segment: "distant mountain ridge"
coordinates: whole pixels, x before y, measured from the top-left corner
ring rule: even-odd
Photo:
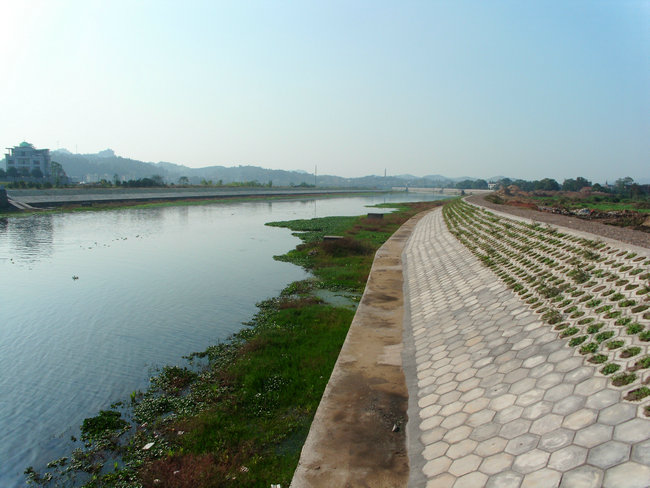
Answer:
[[[200,168],[191,168],[179,164],[163,161],[156,163],[146,162],[118,156],[110,148],[94,154],[74,154],[64,149],[51,151],[52,159],[60,163],[68,175],[75,180],[93,182],[105,179],[109,181],[138,179],[158,175],[167,183],[178,183],[180,177],[187,177],[191,184],[199,184],[204,180],[225,183],[256,181],[263,184],[271,182],[273,186],[292,186],[307,184],[328,187],[388,188],[405,186],[416,187],[441,187],[452,186],[455,182],[470,178],[448,178],[440,175],[420,177],[412,175],[384,176],[373,175],[355,178],[347,178],[331,175],[316,175],[299,170],[292,171],[267,169],[250,165],[242,165],[230,167],[220,166],[211,166]]]

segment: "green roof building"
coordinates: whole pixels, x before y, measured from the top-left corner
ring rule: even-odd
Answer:
[[[51,158],[49,149],[37,149],[30,143],[23,141],[19,145],[12,148],[7,148],[8,152],[5,154],[6,166],[7,171],[11,168],[16,168],[18,174],[28,176],[33,174],[32,172],[37,169],[41,171],[43,177],[48,179],[51,175]]]

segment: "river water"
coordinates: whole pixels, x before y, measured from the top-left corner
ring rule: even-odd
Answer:
[[[229,336],[256,312],[255,302],[278,294],[288,283],[308,276],[297,266],[272,260],[273,255],[285,253],[299,242],[287,229],[264,226],[264,222],[338,215],[360,215],[369,211],[365,206],[385,202],[431,200],[443,197],[429,194],[392,194],[375,196],[265,202],[221,203],[210,205],[29,216],[24,218],[0,219],[0,488],[24,485],[23,469],[32,464],[39,471],[47,462],[69,452],[71,435],[78,436],[81,422],[116,401],[127,399],[132,391],[145,388],[156,367],[183,363],[182,356],[200,350]]]

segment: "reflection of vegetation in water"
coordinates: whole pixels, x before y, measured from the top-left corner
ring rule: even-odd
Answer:
[[[312,271],[315,278],[290,284],[279,296],[258,304],[259,310],[247,326],[224,343],[219,343],[189,357],[190,367],[165,367],[153,378],[148,391],[132,393],[129,405],[117,404],[84,423],[89,434],[83,448],[76,449],[69,460],[64,458],[48,466],[52,471],[41,475],[29,467],[26,472],[29,482],[46,486],[84,483],[88,487],[149,487],[268,486],[272,483],[289,485],[313,418],[354,314],[349,306],[335,306],[326,298],[335,295],[359,296],[364,288],[375,251],[400,225],[417,212],[441,204],[435,201],[402,206],[402,211],[379,219],[363,217],[326,218],[273,224],[301,232],[302,244],[279,259],[296,263]],[[324,235],[340,235],[342,239],[323,241]]]

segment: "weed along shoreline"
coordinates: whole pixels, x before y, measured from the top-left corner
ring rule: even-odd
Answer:
[[[318,468],[304,456],[314,452],[314,436],[332,421],[338,429],[328,457],[348,452],[350,459],[328,459],[343,468],[349,465],[352,477],[369,479],[379,463],[390,471],[395,481],[409,477],[404,436],[406,393],[400,358],[402,313],[394,308],[402,298],[398,251],[409,235],[415,215],[442,204],[442,201],[386,204],[399,210],[381,217],[329,217],[266,224],[290,229],[303,241],[295,249],[274,258],[301,266],[312,273],[311,279],[291,283],[276,297],[258,303],[258,311],[246,326],[227,340],[187,357],[187,365],[163,367],[152,379],[149,387],[83,421],[80,440],[73,439],[76,448],[65,457],[52,461],[45,470],[26,469],[27,484],[41,486],[150,487],[270,486],[275,483],[287,488],[295,474],[294,486],[301,486],[298,476],[305,467],[328,473],[328,466],[321,461]],[[334,410],[324,424],[320,412],[328,411],[327,403],[344,401],[337,396],[342,385],[347,387],[348,407],[341,403],[343,414],[359,407],[359,418],[342,419]],[[304,457],[296,472],[301,451]],[[359,394],[365,381],[365,396]],[[318,408],[317,421],[310,427]]]

